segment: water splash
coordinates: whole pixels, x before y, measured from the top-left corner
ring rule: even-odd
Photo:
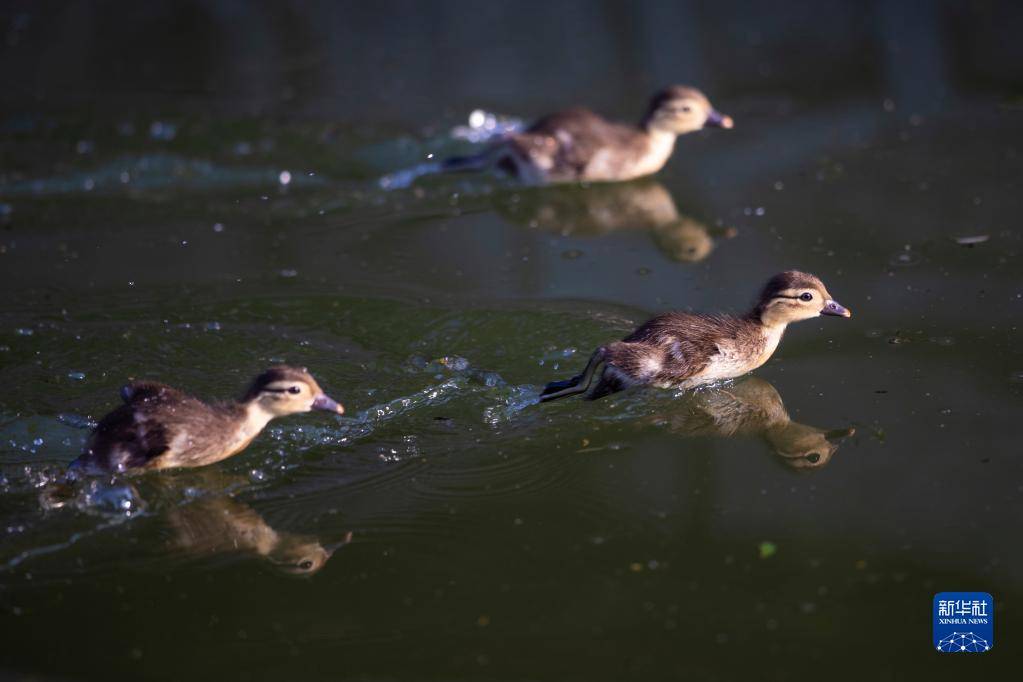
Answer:
[[[507,386],[498,404],[487,407],[483,413],[483,419],[486,424],[495,428],[514,419],[518,413],[533,405],[539,404],[540,391],[534,385],[522,385],[518,386]]]
[[[526,127],[522,119],[502,115],[478,109],[470,113],[468,120],[468,125],[457,126],[451,130],[450,136],[455,139],[465,140],[475,144],[487,143],[497,138],[520,132]]]
[[[446,138],[435,142],[443,143],[448,140],[464,141],[477,145],[485,144],[521,131],[525,128],[524,122],[520,119],[478,109],[470,113],[466,125],[460,125],[451,129]],[[421,177],[442,172],[443,163],[433,160],[432,152],[428,157],[428,161],[384,175],[378,181],[378,186],[385,190],[406,189]]]
[[[378,180],[378,184],[381,189],[388,190],[402,189],[407,188],[413,184],[419,178],[428,175],[439,173],[443,170],[441,162],[425,162],[417,165],[413,167],[399,170],[383,176]]]

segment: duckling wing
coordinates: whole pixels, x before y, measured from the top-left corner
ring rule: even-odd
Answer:
[[[672,312],[652,318],[627,337],[623,342],[658,348],[665,354],[662,368],[656,380],[660,384],[674,385],[696,376],[705,370],[719,352],[719,342],[732,338],[738,333],[740,322],[731,317]]]
[[[132,381],[121,388],[120,394],[126,405],[132,405],[140,403],[157,403],[177,399],[188,398],[183,393],[162,383],[150,381]]]
[[[151,418],[145,413],[130,405],[124,405],[111,412],[101,420],[91,435],[85,451],[80,460],[84,465],[105,470],[123,470],[141,467],[168,451],[171,440],[167,428],[159,421]]]
[[[80,459],[82,464],[106,470],[121,470],[143,467],[170,450],[183,426],[209,412],[209,408],[201,402],[165,385],[154,382],[134,382],[122,388],[121,394],[126,403],[105,416],[90,436],[85,452]]]
[[[633,150],[641,147],[639,131],[623,125],[610,122],[587,109],[572,109],[547,116],[539,120],[523,134],[513,137],[520,145],[526,143],[532,150],[542,146],[550,156],[551,165],[549,172],[556,177],[568,175],[575,177],[585,176],[588,169],[599,156],[604,155],[603,165],[614,166],[607,161],[621,157],[620,161]]]

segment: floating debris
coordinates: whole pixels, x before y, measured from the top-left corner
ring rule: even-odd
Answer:
[[[968,247],[973,247],[974,245],[984,243],[988,241],[990,237],[986,234],[977,235],[956,237],[954,239],[957,244]]]
[[[774,555],[777,551],[777,546],[773,543],[769,541],[764,541],[759,544],[758,548],[759,558],[762,559],[767,559]]]

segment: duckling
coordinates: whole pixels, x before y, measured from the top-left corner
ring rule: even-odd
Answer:
[[[542,402],[582,393],[592,400],[632,386],[643,385],[685,389],[741,376],[763,365],[775,351],[788,324],[822,315],[851,317],[851,312],[833,299],[819,278],[797,271],[786,271],[772,277],[764,287],[756,306],[746,315],[736,316],[670,312],[649,320],[624,339],[598,348],[581,374],[571,379],[548,384],[540,396]],[[593,376],[600,376],[597,385],[590,391]]]
[[[169,511],[167,519],[174,532],[173,546],[190,553],[211,555],[226,552],[250,552],[264,558],[283,573],[296,576],[311,575],[320,570],[338,549],[352,541],[352,532],[346,532],[340,541],[329,545],[322,544],[317,538],[278,531],[269,525],[262,516],[249,506],[231,497],[222,496],[210,498],[202,498]]]
[[[730,386],[712,390],[697,391],[687,395],[677,410],[673,409],[668,415],[660,414],[653,421],[683,436],[713,436],[729,438],[741,436],[758,436],[764,439],[782,463],[794,470],[806,470],[820,468],[827,464],[839,447],[841,441],[856,433],[853,428],[827,430],[793,421],[775,387],[769,382],[754,376],[750,376]]]
[[[70,466],[71,471],[97,472],[205,466],[242,452],[272,419],[315,409],[343,415],[343,407],[325,394],[310,374],[304,369],[281,365],[272,367],[258,376],[240,401],[208,404],[164,384],[146,381],[130,383],[121,389],[124,404],[104,417],[91,434],[84,451]]]
[[[449,158],[441,163],[440,170],[446,172],[477,171],[496,166],[528,184],[544,184],[562,182],[624,181],[656,173],[664,166],[673,151],[677,136],[710,127],[733,128],[733,119],[715,110],[703,93],[692,87],[676,85],[657,92],[651,99],[646,113],[637,126],[610,122],[587,109],[577,108],[546,115],[523,132],[504,137],[477,155]]]

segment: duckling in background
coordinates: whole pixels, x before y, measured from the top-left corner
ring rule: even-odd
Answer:
[[[765,286],[755,307],[746,315],[736,316],[672,312],[652,318],[623,340],[598,348],[581,374],[570,379],[548,384],[540,396],[542,402],[582,393],[593,400],[617,391],[640,385],[685,389],[741,376],[763,365],[775,351],[788,324],[822,315],[851,317],[851,312],[835,301],[817,277],[798,271],[786,271],[772,277]],[[591,391],[590,386],[595,375],[599,380]]]
[[[664,425],[674,433],[690,437],[703,436],[733,437],[751,436],[763,438],[786,466],[798,470],[816,469],[825,466],[837,450],[842,440],[854,434],[854,428],[827,430],[792,421],[776,388],[770,383],[753,375],[732,385],[716,389],[699,391],[688,394],[679,409],[656,417],[657,423]]]
[[[208,404],[163,384],[152,382],[133,382],[121,389],[124,404],[104,417],[91,434],[84,451],[71,465],[72,471],[101,472],[202,466],[214,463],[241,452],[272,419],[315,409],[343,415],[343,407],[324,393],[312,376],[304,369],[280,365],[270,368],[257,377],[240,401]]]
[[[170,510],[166,518],[174,531],[173,546],[190,553],[211,555],[228,552],[248,552],[263,557],[279,570],[287,574],[296,576],[311,575],[319,571],[336,551],[351,541],[352,533],[348,531],[339,542],[325,546],[317,538],[277,531],[268,524],[261,515],[247,505],[231,497],[222,496],[210,498],[202,498]]]
[[[662,89],[652,97],[646,113],[637,125],[614,123],[584,108],[571,109],[545,116],[521,133],[515,133],[502,138],[477,155],[448,158],[439,165],[440,172],[480,171],[496,167],[529,184],[572,182],[624,181],[656,173],[664,166],[673,151],[677,136],[710,127],[733,128],[732,118],[716,111],[703,93],[692,87],[677,85]]]
[[[563,235],[599,235],[617,231],[641,229],[649,231],[658,247],[667,257],[678,262],[699,262],[714,250],[715,237],[733,238],[737,233],[734,227],[720,228],[709,227],[694,218],[680,214],[671,195],[663,185],[652,180],[641,180],[635,182],[599,185],[585,188],[573,187],[544,188],[515,194],[517,200],[497,204],[498,211],[515,221],[533,228],[555,231]]]

